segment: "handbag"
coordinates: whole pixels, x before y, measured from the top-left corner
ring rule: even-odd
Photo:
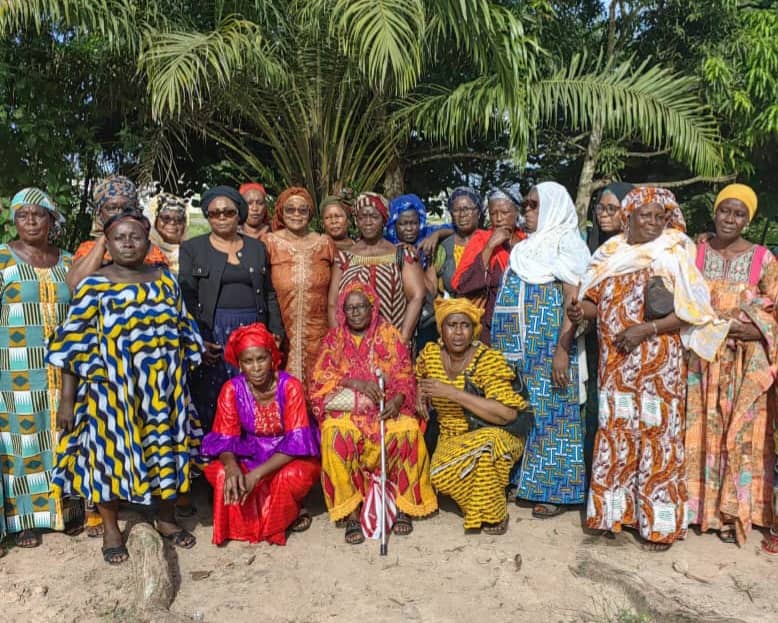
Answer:
[[[527,408],[517,414],[517,418],[513,421],[502,425],[495,424],[484,420],[468,409],[463,406],[463,411],[468,423],[468,431],[478,430],[482,428],[492,427],[501,429],[519,438],[526,438],[534,425],[534,411],[531,405],[527,386],[520,372],[514,367],[515,376],[511,384],[514,392],[520,395],[526,402]],[[464,371],[464,391],[473,395],[485,398],[485,392],[474,383],[467,371]],[[475,369],[480,358],[487,349],[483,349],[471,367]]]
[[[645,308],[644,317],[648,320],[655,320],[663,318],[674,312],[674,295],[666,288],[661,277],[657,276],[653,276],[649,280],[646,286],[645,301]]]

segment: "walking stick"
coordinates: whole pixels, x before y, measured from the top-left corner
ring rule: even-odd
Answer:
[[[382,417],[380,420],[380,439],[381,449],[380,458],[381,468],[380,483],[381,505],[381,513],[380,520],[381,524],[380,537],[380,556],[387,556],[387,534],[386,525],[387,521],[386,498],[386,460],[385,437],[385,422]],[[379,404],[379,413],[383,413],[385,406],[385,384],[383,375],[380,369],[375,370],[381,396]]]

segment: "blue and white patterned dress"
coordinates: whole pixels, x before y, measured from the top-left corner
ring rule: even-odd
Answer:
[[[569,374],[570,382],[565,390],[552,386],[551,377],[553,356],[556,348],[564,314],[564,295],[561,283],[531,284],[523,282],[510,268],[505,274],[496,304],[492,324],[492,347],[501,351],[509,362],[515,365],[526,381],[535,415],[535,425],[526,443],[521,469],[514,475],[513,484],[517,485],[517,498],[554,504],[579,504],[584,502],[586,479],[583,446],[584,432],[581,411],[579,405],[577,350],[575,342],[571,345]]]

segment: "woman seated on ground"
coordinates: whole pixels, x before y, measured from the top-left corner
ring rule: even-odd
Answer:
[[[412,532],[411,516],[423,517],[437,510],[437,500],[429,480],[429,460],[415,411],[416,390],[409,350],[398,330],[380,317],[378,296],[370,286],[356,282],[346,287],[340,297],[337,309],[338,326],[330,330],[323,340],[320,354],[313,371],[309,395],[314,414],[321,425],[322,447],[322,485],[331,520],[337,522],[346,518],[346,542],[359,545],[366,536],[377,537],[378,531],[376,516],[377,489],[380,476],[380,418],[386,422],[387,497],[390,511],[398,510],[392,532],[401,536]],[[386,381],[383,396],[377,382],[377,369]],[[383,399],[385,408],[379,412],[379,404]],[[391,515],[387,527],[392,528]]]
[[[417,360],[416,373],[419,380],[420,410],[426,410],[431,405],[437,412],[440,434],[431,469],[432,483],[438,492],[451,497],[463,512],[465,530],[480,530],[493,535],[505,534],[508,527],[506,493],[511,469],[523,453],[524,437],[515,436],[499,427],[529,414],[516,413],[528,409],[528,402],[514,391],[511,383],[515,375],[500,353],[478,342],[483,311],[468,300],[461,299],[436,299],[435,315],[442,343],[428,343]],[[484,421],[485,427],[471,430],[465,409]],[[484,395],[471,394],[465,389],[466,376]]]
[[[75,292],[67,319],[49,339],[46,362],[63,370],[62,394],[57,419],[64,436],[60,440],[53,477],[54,489],[65,495],[77,495],[97,505],[104,524],[103,557],[110,564],[121,564],[129,558],[118,524],[119,500],[144,505],[159,504],[157,531],[179,547],[192,548],[196,538],[176,524],[173,505],[178,495],[189,491],[190,441],[191,434],[188,410],[187,369],[201,361],[202,342],[197,328],[186,309],[177,281],[168,270],[143,264],[148,250],[150,223],[137,211],[117,214],[105,223],[106,246],[114,261],[80,283]]]
[[[682,213],[672,193],[662,188],[636,187],[625,196],[621,206],[622,231],[597,249],[582,280],[578,298],[566,308],[570,321],[597,320],[600,349],[598,378],[599,394],[599,421],[588,497],[587,526],[608,535],[629,527],[638,531],[645,551],[664,552],[687,532],[687,491],[684,440],[686,404],[686,348],[707,361],[714,359],[729,330],[729,322],[719,321],[711,305],[708,287],[694,263],[695,244],[686,236]]]
[[[308,417],[302,382],[280,369],[281,356],[273,335],[260,322],[233,330],[225,349],[225,361],[240,369],[241,374],[227,381],[221,390],[212,431],[203,439],[202,454],[218,459],[205,468],[205,474],[214,489],[213,543],[220,546],[225,540],[262,541],[282,545],[286,543],[287,531],[302,532],[311,526],[311,515],[302,507],[303,501],[320,474],[318,433]]]

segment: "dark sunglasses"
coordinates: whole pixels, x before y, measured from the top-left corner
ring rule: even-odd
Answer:
[[[233,218],[238,215],[238,211],[234,209],[227,209],[223,210],[209,210],[207,216],[208,219],[214,218],[212,219],[227,218],[225,219]]]

